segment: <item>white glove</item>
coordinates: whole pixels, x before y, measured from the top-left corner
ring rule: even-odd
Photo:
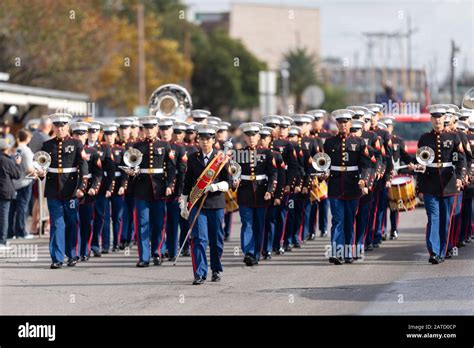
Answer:
[[[180,214],[183,219],[187,220],[189,216],[189,212],[187,209],[187,200],[188,196],[186,195],[181,195],[179,204],[180,210]]]
[[[228,182],[222,181],[215,184],[208,185],[205,190],[205,192],[217,192],[215,191],[227,192],[229,188]]]

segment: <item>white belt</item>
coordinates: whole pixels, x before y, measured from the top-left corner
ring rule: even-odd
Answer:
[[[453,166],[453,163],[451,162],[443,162],[441,163],[435,163],[427,164],[427,167],[434,168],[449,167]]]
[[[54,168],[50,167],[49,166],[48,171],[54,173],[60,173],[58,174],[65,173],[70,173],[77,172],[78,169],[76,168]]]
[[[359,169],[358,166],[331,166],[330,168],[331,170],[344,172],[345,171],[357,171]]]
[[[86,175],[82,176],[89,179],[92,178],[92,174],[86,174],[88,175]]]
[[[121,176],[121,172],[119,171],[115,171],[114,174],[115,177],[117,177]],[[104,176],[106,177],[108,176],[107,172],[104,172]]]
[[[140,169],[140,173],[145,174],[160,174],[164,173],[164,172],[163,168],[147,168],[143,169]]]
[[[246,180],[252,181],[261,180],[268,180],[268,179],[267,175],[240,175],[241,179]]]

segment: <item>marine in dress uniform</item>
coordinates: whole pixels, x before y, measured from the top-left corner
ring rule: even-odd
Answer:
[[[255,122],[251,122],[240,125],[247,146],[237,152],[235,160],[242,168],[240,179],[237,192],[237,198],[242,226],[241,227],[241,248],[244,255],[244,263],[248,266],[252,266],[258,264],[261,254],[263,246],[263,238],[265,226],[265,215],[267,207],[271,204],[272,197],[275,191],[277,183],[277,167],[270,148],[262,148],[258,146],[260,136],[259,134],[262,124]]]
[[[105,202],[103,210],[95,209],[104,215],[95,216],[101,224],[100,228],[102,243],[105,249],[110,245],[110,224],[112,220],[112,229],[113,243],[112,252],[119,251],[120,240],[123,223],[124,201],[124,194],[127,187],[128,175],[122,170],[118,166],[124,166],[123,160],[124,148],[116,142],[117,130],[119,125],[116,123],[108,123],[103,125],[104,141],[106,145],[110,148],[112,163],[112,170],[104,170],[104,174],[103,183],[99,192],[99,197],[96,203],[96,208],[98,208],[99,200],[103,198]],[[104,168],[107,166],[104,164]]]
[[[404,171],[399,169],[402,162],[407,165],[413,162],[413,158],[408,154],[404,139],[394,133],[394,123],[395,117],[391,116],[385,116],[380,121],[387,125],[387,130],[390,134],[392,138],[394,170],[397,175],[406,171]],[[389,206],[390,214],[390,220],[391,224],[389,240],[398,239],[398,232],[399,210],[392,210]],[[384,234],[383,238],[386,239],[386,234]]]
[[[179,235],[180,213],[179,200],[181,196],[184,182],[184,176],[186,171],[187,161],[187,157],[186,148],[181,144],[173,140],[173,131],[174,119],[167,117],[159,118],[159,134],[162,141],[169,143],[171,149],[174,153],[176,164],[176,182],[173,194],[167,197],[166,202],[167,209],[166,216],[166,243],[163,243],[162,253],[166,244],[167,254],[169,261],[175,261],[178,251]]]
[[[426,238],[427,247],[430,255],[429,262],[435,265],[444,261],[448,247],[450,218],[454,212],[454,200],[462,186],[462,177],[466,167],[464,152],[460,138],[456,133],[444,130],[444,117],[448,108],[442,104],[434,104],[427,108],[431,115],[433,130],[422,135],[418,142],[418,148],[428,146],[434,153],[434,161],[426,166],[425,173],[418,173],[418,186],[419,192],[423,193],[425,207],[428,218]]]
[[[276,220],[273,250],[278,254],[284,254],[283,242],[285,229],[285,225],[287,220],[288,204],[289,195],[293,190],[295,186],[297,178],[297,159],[296,152],[293,145],[286,138],[288,134],[288,128],[287,124],[289,121],[278,115],[270,115],[263,117],[264,125],[273,129],[273,139],[270,145],[270,150],[276,150],[281,153],[286,167],[285,171],[285,180],[283,192],[283,196],[281,198],[281,202],[276,208]],[[292,249],[288,245],[287,250]]]
[[[292,117],[295,125],[301,129],[301,136],[299,140],[299,146],[301,147],[303,154],[303,158],[304,178],[302,188],[302,195],[304,198],[303,223],[301,230],[301,237],[302,241],[306,241],[308,239],[315,239],[315,231],[316,215],[312,216],[313,206],[317,203],[316,199],[312,205],[310,198],[310,194],[312,189],[312,183],[315,172],[312,166],[312,158],[317,153],[323,151],[323,139],[311,135],[311,123],[314,119],[314,116],[309,114],[297,114]],[[326,223],[322,217],[322,224]],[[315,215],[317,212],[317,207],[314,211]],[[325,235],[323,231],[321,235]]]
[[[41,177],[46,176],[45,195],[47,199],[51,225],[49,249],[52,260],[51,269],[61,268],[64,262],[64,253],[69,258],[68,265],[73,266],[77,263],[78,233],[79,222],[78,211],[79,205],[78,198],[83,198],[87,182],[88,168],[82,143],[68,135],[68,124],[73,117],[68,114],[57,113],[50,116],[56,137],[44,142],[41,150],[51,154],[51,164],[46,173],[37,173]]]
[[[329,200],[326,198],[314,202],[311,207],[309,226],[310,226],[310,239],[314,240],[316,236],[316,225],[319,225],[320,237],[327,237],[328,233]],[[324,120],[327,114],[327,111],[322,109],[315,109],[305,112],[308,114],[313,116],[314,118],[312,122],[312,129],[310,133],[313,137],[324,144],[326,139],[334,135],[333,133],[324,129]]]
[[[91,243],[91,249],[94,256],[100,257],[102,253],[107,254],[110,246],[110,229],[109,234],[105,239],[101,237],[103,233],[104,220],[106,214],[111,215],[106,211],[111,208],[109,200],[111,193],[113,181],[113,176],[114,166],[110,146],[103,142],[99,142],[99,134],[103,123],[99,121],[92,121],[89,126],[87,132],[87,138],[85,146],[86,153],[88,148],[92,148],[96,150],[99,156],[101,164],[102,180],[99,191],[95,196],[93,207],[93,214],[91,220],[93,219],[93,231]]]
[[[351,120],[354,114],[353,110],[343,109],[332,111],[332,115],[336,120],[339,133],[332,137],[328,138],[324,144],[324,152],[330,157],[331,161],[328,182],[328,194],[332,216],[331,241],[331,255],[328,262],[338,265],[344,262],[353,263],[353,250],[355,242],[355,233],[354,229],[356,213],[360,198],[370,178],[370,170],[371,164],[369,151],[363,139],[359,137],[355,137],[350,134]]]
[[[88,123],[82,122],[71,123],[70,127],[72,132],[73,138],[79,140],[84,145],[84,149],[88,166],[88,183],[85,189],[85,195],[80,200],[79,208],[80,230],[80,241],[79,256],[81,261],[87,261],[90,256],[90,252],[94,220],[94,204],[101,185],[102,175],[102,165],[100,155],[95,147],[86,145],[87,135],[88,129],[92,126]]]
[[[473,165],[471,162],[471,167],[467,166],[467,173],[469,177],[469,181],[465,188],[463,198],[463,202],[461,214],[462,218],[461,229],[459,237],[459,246],[461,247],[465,245],[465,243],[471,243],[472,227],[472,202],[474,195],[474,184],[473,169]],[[473,110],[469,109],[461,109],[459,118],[461,122],[466,122],[468,129],[466,133],[470,146],[471,150],[474,148],[474,124],[471,120],[473,115]]]
[[[277,184],[270,203],[267,209],[265,217],[265,229],[263,243],[262,255],[263,259],[271,259],[273,248],[275,230],[277,206],[281,204],[281,200],[284,192],[286,166],[283,160],[282,154],[277,150],[272,150],[272,154],[277,166]],[[261,148],[269,148],[272,141],[272,137],[273,129],[269,127],[262,127],[260,131],[260,140],[259,144]]]
[[[181,199],[181,214],[183,218],[189,219],[190,223],[194,222],[191,233],[191,249],[194,278],[193,285],[202,285],[207,278],[208,268],[206,253],[207,245],[210,246],[210,264],[212,272],[212,282],[220,281],[220,274],[223,270],[220,259],[222,255],[224,234],[222,229],[224,216],[225,200],[224,193],[229,189],[230,181],[229,167],[224,159],[226,155],[213,148],[215,140],[216,126],[202,124],[196,127],[200,150],[189,156],[187,170],[185,176],[183,192]],[[205,187],[200,185],[207,179]],[[198,191],[201,196],[194,196]],[[194,197],[200,197],[196,200],[191,201]]]
[[[379,172],[378,177],[379,177],[375,184],[375,188],[373,194],[373,203],[369,220],[376,222],[371,226],[372,230],[371,232],[372,242],[368,244],[368,250],[370,250],[372,246],[376,249],[381,244],[384,226],[383,223],[388,205],[388,188],[393,175],[392,144],[391,136],[386,129],[381,129],[382,124],[379,124],[379,120],[383,115],[383,105],[381,104],[371,103],[373,104],[366,104],[365,107],[372,111],[371,126],[371,130],[377,134],[381,143],[382,167]]]
[[[199,124],[207,124],[207,120],[208,118],[211,114],[209,111],[200,109],[195,109],[191,111],[191,116],[194,122],[195,122]]]
[[[160,265],[162,262],[161,248],[165,238],[166,199],[171,196],[175,188],[176,174],[175,154],[170,145],[166,142],[157,139],[158,118],[155,116],[140,117],[141,124],[145,127],[145,139],[139,141],[134,143],[133,147],[141,152],[143,157],[139,167],[138,173],[131,172],[130,174],[134,175],[133,189],[137,219],[137,241],[139,260],[136,267],[148,267],[152,255],[154,265]]]
[[[126,187],[123,210],[123,222],[121,230],[119,249],[122,250],[131,246],[131,243],[136,233],[136,225],[135,202],[133,190],[133,186],[134,178],[128,176],[128,180]],[[119,124],[118,132],[119,136],[116,143],[121,146],[124,151],[133,146],[134,142],[130,136],[133,119],[125,117],[115,119],[115,123]]]

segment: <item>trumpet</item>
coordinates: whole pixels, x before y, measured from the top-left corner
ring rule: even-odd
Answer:
[[[329,156],[325,153],[318,153],[312,157],[312,165],[314,169],[318,172],[328,173],[331,164],[331,160]]]
[[[135,175],[143,159],[143,154],[137,149],[133,148],[129,148],[129,149],[125,151],[123,159],[125,166],[119,166],[120,169],[124,170],[127,174],[131,175]]]
[[[43,151],[39,151],[34,154],[33,159],[33,168],[35,169],[35,173],[33,174],[26,175],[26,178],[36,179],[37,177],[38,172],[47,172],[47,171],[51,164],[51,157],[48,152]]]
[[[426,166],[434,162],[435,157],[435,153],[433,149],[427,146],[423,146],[418,149],[416,153],[416,159],[419,164],[419,165],[416,169],[415,167],[415,172],[419,172],[424,173],[426,169]]]

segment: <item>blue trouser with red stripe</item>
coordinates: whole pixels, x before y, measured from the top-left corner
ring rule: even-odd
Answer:
[[[465,241],[467,239],[471,236],[472,224],[472,197],[464,197],[463,200],[461,212],[462,221],[461,224],[461,229],[459,237],[459,242]]]
[[[266,207],[251,207],[240,205],[239,210],[242,225],[241,228],[241,248],[244,255],[248,255],[254,258],[258,261],[260,258],[260,254],[262,250],[262,246],[265,223],[265,219]]]
[[[137,199],[135,200],[137,215],[137,229],[139,261],[149,262],[151,254],[161,257],[161,247],[164,239],[166,208],[166,202],[163,200],[146,201]]]
[[[301,244],[300,234],[303,223],[304,217],[304,200],[301,194],[291,194],[288,203],[288,216],[285,230],[284,243],[285,246],[292,244],[297,245]]]
[[[134,211],[136,204],[134,197],[130,194],[126,194],[125,197],[123,216],[123,221],[121,237],[121,243],[130,243],[133,237],[135,228],[134,223],[135,225],[134,216]]]
[[[450,222],[454,209],[455,196],[441,197],[425,194],[424,195],[424,203],[428,218],[426,240],[427,248],[431,256],[437,256],[443,258],[446,256],[449,240],[449,232]]]
[[[391,229],[391,233],[395,232],[396,230],[398,233],[399,210],[391,210],[390,208],[390,213]]]
[[[355,243],[354,236],[354,228],[359,199],[344,200],[333,198],[329,198],[329,202],[330,204],[332,217],[331,240],[331,255],[334,257],[349,259],[353,257],[352,249]]]
[[[270,205],[267,209],[265,219],[265,229],[262,252],[264,253],[271,254],[273,247],[274,237],[275,233],[276,213],[277,210],[275,205]]]
[[[121,236],[123,226],[123,222],[124,202],[125,200],[123,195],[112,195],[110,199],[111,207],[111,212],[113,236],[113,246],[116,247],[120,244]],[[110,233],[106,233],[110,230],[110,217],[105,220],[103,236],[104,243],[108,247],[110,244]],[[109,238],[106,237],[109,236]]]
[[[106,220],[110,218],[110,204],[109,199],[103,195],[97,196],[94,206],[94,210],[93,233],[91,243],[91,249],[95,252],[100,252],[100,240],[102,236],[102,249],[109,249],[108,245],[104,239],[104,231],[106,227]],[[109,232],[110,230],[110,223],[109,225]],[[82,218],[81,221],[82,224]]]
[[[364,244],[369,228],[369,220],[371,201],[372,200],[368,199],[363,201],[361,200],[359,204],[358,209],[356,216],[356,236],[355,238],[357,247],[362,251],[362,247]]]
[[[283,241],[285,229],[286,221],[287,223],[288,205],[289,195],[285,194],[281,200],[281,205],[276,206],[276,210],[275,231],[273,245],[273,249],[276,251],[280,249],[283,245]]]
[[[207,277],[208,267],[206,253],[208,242],[210,249],[210,262],[212,271],[223,272],[221,261],[221,257],[223,252],[223,244],[224,234],[223,229],[224,209],[201,209],[193,226],[191,234],[191,251],[194,277]],[[197,213],[198,207],[193,207],[189,216],[189,221],[193,221]]]
[[[226,238],[230,237],[232,226],[232,216],[233,212],[228,212],[224,214],[224,235]]]
[[[461,192],[455,195],[454,204],[454,212],[451,218],[449,236],[448,251],[455,247],[458,242],[458,238],[461,230],[461,211],[463,199],[463,193]]]
[[[53,263],[64,262],[64,254],[71,259],[77,257],[79,234],[79,213],[78,215],[79,204],[78,199],[65,200],[48,198],[47,201],[50,218],[50,238],[49,247],[50,253]]]
[[[373,244],[377,244],[381,243],[383,232],[384,234],[385,223],[388,204],[388,190],[385,186],[385,181],[379,181],[377,205],[375,217],[375,225],[373,237]]]
[[[80,243],[79,256],[90,256],[90,245],[92,237],[92,233],[94,220],[94,203],[89,203],[87,204],[80,204],[79,208],[80,230]]]
[[[179,203],[177,199],[167,202],[166,235],[166,246],[170,258],[173,258],[177,256],[178,248],[178,242],[179,240],[178,233],[180,221],[180,210]]]
[[[314,225],[312,229],[311,230],[310,224],[312,207],[313,205],[310,200],[309,195],[306,195],[305,198],[303,205],[304,212],[303,219],[303,225],[302,234],[301,238],[303,241],[308,239],[311,233],[314,233]]]

